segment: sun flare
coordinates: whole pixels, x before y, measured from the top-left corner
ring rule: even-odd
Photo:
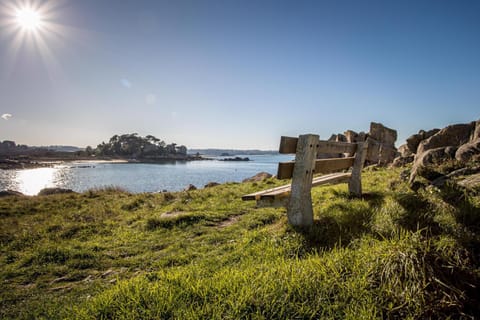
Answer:
[[[41,26],[42,22],[42,18],[41,14],[37,11],[33,9],[29,8],[22,8],[16,11],[16,21],[20,27],[24,29],[24,30],[33,31],[37,30]]]
[[[20,52],[28,52],[41,59],[46,68],[50,80],[63,78],[60,62],[57,59],[55,50],[59,48],[64,48],[66,43],[77,29],[69,27],[63,24],[59,23],[62,19],[62,13],[66,6],[66,0],[0,0],[0,45],[7,48],[4,57],[0,57],[0,60],[5,60],[5,67],[0,73],[8,75],[12,75],[17,65],[16,61],[21,58]]]
[[[59,24],[57,20],[60,16],[62,6],[64,2],[63,0],[20,0],[9,2],[0,1],[0,32],[13,40],[13,46],[19,46],[25,44],[37,43],[37,46],[42,46],[48,42],[54,41],[53,38],[65,38],[66,29],[64,25]]]

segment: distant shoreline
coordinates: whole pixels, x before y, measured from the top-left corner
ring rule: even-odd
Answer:
[[[0,159],[0,169],[5,170],[20,170],[52,167],[56,165],[75,163],[88,163],[86,164],[97,163],[101,164],[110,163],[114,164],[129,163],[160,163],[182,161],[190,161],[213,160],[213,159],[200,156],[190,156],[183,158],[167,158],[145,159],[135,159],[113,158],[115,159],[103,158],[95,159],[82,157],[80,158],[48,158],[26,159]]]
[[[158,164],[170,162],[185,161],[210,161],[214,160],[225,161],[248,161],[248,158],[235,157],[231,158],[227,156],[234,156],[235,154],[250,155],[265,155],[278,154],[278,152],[270,151],[264,151],[259,153],[255,153],[254,150],[248,150],[251,152],[242,153],[228,154],[224,153],[222,158],[219,159],[220,155],[215,154],[215,152],[211,154],[188,154],[187,156],[175,157],[167,157],[163,158],[159,157],[153,158],[112,158],[104,157],[94,158],[86,156],[71,156],[63,154],[63,156],[55,157],[41,157],[16,155],[14,156],[0,156],[0,170],[20,170],[52,167],[58,165],[72,163],[110,163],[114,164],[129,163],[143,163]],[[221,151],[233,151],[231,150],[217,149]]]

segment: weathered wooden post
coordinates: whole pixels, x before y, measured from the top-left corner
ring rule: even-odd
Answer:
[[[367,153],[369,141],[367,137],[367,140],[363,142],[358,142],[354,162],[352,169],[352,173],[348,185],[350,194],[359,197],[362,195],[361,171],[362,171]]]
[[[295,226],[309,226],[313,225],[313,213],[311,193],[312,181],[313,175],[315,171],[315,162],[317,154],[317,146],[319,142],[319,135],[308,134],[306,135],[300,135],[298,141],[296,150],[295,163],[292,180],[291,189],[291,194],[287,210],[288,219],[290,223]]]

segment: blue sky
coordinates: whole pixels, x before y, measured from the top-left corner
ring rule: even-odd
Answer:
[[[480,119],[480,1],[345,1],[341,0],[321,1],[143,1],[139,0],[25,1],[0,0],[0,114],[11,114],[0,120],[0,140],[8,139],[31,145],[67,144],[80,146],[95,145],[115,134],[137,132],[142,135],[152,134],[166,141],[194,147],[208,147],[277,149],[280,135],[298,135],[304,133],[318,133],[323,139],[344,130],[368,131],[371,120],[398,130],[400,145],[409,135],[421,130]],[[25,36],[21,45],[16,46],[12,8],[25,6],[26,2],[45,11],[44,20],[51,26],[33,35]]]

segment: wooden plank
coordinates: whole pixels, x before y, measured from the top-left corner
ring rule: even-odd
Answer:
[[[293,174],[293,170],[295,165],[295,162],[291,161],[293,162],[280,162],[278,165],[277,175],[277,179],[288,179],[292,178]]]
[[[334,173],[330,175],[328,175],[320,176],[313,179],[312,183],[312,187],[313,187],[326,184],[334,184],[343,182],[347,182],[350,179],[351,173]]]
[[[316,160],[315,171],[315,173],[325,174],[334,172],[352,167],[354,162],[355,157],[345,157],[347,158],[342,158],[322,159]]]
[[[306,135],[300,135],[297,145],[292,181],[290,198],[287,209],[288,222],[294,226],[309,226],[313,225],[313,212],[311,194],[312,179],[314,174],[315,162],[317,154],[316,150],[317,150],[316,146],[319,140],[319,135],[308,134]]]
[[[298,138],[294,137],[291,137],[281,136],[280,146],[279,149],[279,153],[284,154],[295,154],[297,146]]]
[[[330,183],[334,183],[347,182],[351,176],[351,173],[331,173],[333,174],[324,175],[313,178],[312,183],[312,187]],[[273,188],[268,190],[260,195],[260,199],[273,199],[278,197],[282,197],[289,194],[290,190],[291,184],[286,185],[281,188]]]
[[[260,199],[264,200],[265,199],[277,199],[285,197],[290,195],[291,191],[291,185],[289,185],[289,188],[287,188],[276,191],[261,195],[260,198]]]
[[[336,154],[341,153],[347,153],[354,154],[357,148],[357,145],[353,143],[344,142],[326,141],[319,141],[318,147],[317,148],[317,152],[320,153],[332,153]]]
[[[290,190],[290,188],[291,184],[286,184],[288,185],[285,185],[269,189],[260,191],[250,194],[242,196],[242,200],[246,201],[251,200],[256,200],[260,199],[261,196],[265,194],[277,191],[282,191],[280,190],[286,189]]]
[[[315,174],[319,173],[324,174],[330,173],[352,167],[354,162],[355,157],[349,157],[345,158],[319,159],[315,160]],[[277,179],[288,179],[292,177],[295,165],[295,162],[282,162],[278,164]]]
[[[361,172],[363,168],[369,145],[370,141],[367,137],[367,141],[358,143],[357,154],[356,152],[354,163],[352,170],[352,175],[349,181],[349,190],[350,194],[360,197],[362,195]]]
[[[357,146],[355,143],[341,142],[319,140],[317,147],[317,153],[330,153],[334,154],[343,153],[351,153],[351,154],[355,153]],[[284,154],[292,154],[296,153],[296,149],[299,138],[282,136],[280,143],[279,153]]]
[[[247,201],[252,200],[256,200],[276,198],[281,197],[290,193],[291,188],[291,184],[287,184],[285,185],[260,191],[246,195],[242,196],[242,200]],[[347,181],[350,177],[352,173],[334,173],[315,177],[312,180],[312,187],[313,187],[329,183],[338,183]]]

